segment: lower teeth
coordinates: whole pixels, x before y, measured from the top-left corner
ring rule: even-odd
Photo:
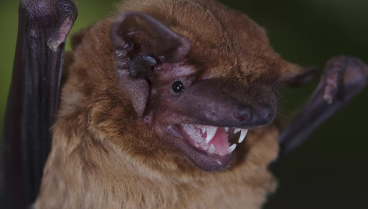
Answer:
[[[218,127],[206,126],[200,125],[184,124],[183,127],[185,131],[189,136],[192,141],[196,147],[206,151],[212,154],[216,152],[216,154],[224,155],[232,153],[235,149],[237,145],[238,144],[234,144],[230,146],[229,146],[226,153],[221,153],[217,150],[216,149],[214,145],[210,143],[217,131]],[[248,130],[246,129],[235,128],[234,130],[234,134],[241,132],[237,143],[241,143],[244,139],[246,135]],[[223,127],[227,134],[228,135],[229,128],[227,127]]]
[[[232,153],[235,149],[237,145],[235,144],[231,145],[228,149],[228,153]]]
[[[212,143],[208,151],[210,153],[214,153],[216,149],[215,148],[213,144]]]

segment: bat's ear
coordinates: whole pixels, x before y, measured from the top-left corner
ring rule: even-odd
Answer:
[[[313,67],[309,68],[305,68],[297,65],[291,64],[287,64],[282,71],[280,76],[278,80],[278,84],[287,86],[292,87],[300,87],[305,85],[312,81],[317,75],[317,68]]]
[[[115,49],[118,74],[122,87],[129,95],[135,109],[139,116],[143,114],[149,93],[149,85],[148,81],[152,81],[152,71],[157,62],[175,63],[184,59],[188,53],[191,47],[191,43],[189,39],[176,33],[163,23],[146,14],[138,12],[126,12],[119,15],[113,22],[110,31],[110,36],[112,45]]]
[[[123,49],[132,44],[134,45],[134,51],[140,53],[160,59],[162,61],[170,63],[176,62],[181,60],[186,56],[190,49],[191,43],[188,38],[178,35],[165,25],[154,18],[146,14],[138,12],[127,12],[119,15],[114,21],[111,27],[111,40],[115,49]]]

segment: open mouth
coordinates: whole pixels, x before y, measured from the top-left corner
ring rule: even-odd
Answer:
[[[237,145],[236,143],[231,145],[229,138],[229,136],[234,137],[232,136],[240,132],[240,136],[237,143],[241,143],[245,139],[248,129],[233,128],[225,127],[219,127],[200,125],[186,124],[181,125],[181,129],[185,135],[185,138],[190,144],[198,149],[208,153],[209,154],[213,154],[217,155],[222,156],[228,155],[234,151]]]
[[[181,124],[176,126],[177,133],[181,135],[182,140],[180,147],[191,161],[201,169],[209,171],[216,171],[223,170],[232,164],[232,152],[236,149],[237,143],[242,143],[247,135],[248,129],[244,129],[229,127],[220,127],[192,124]]]

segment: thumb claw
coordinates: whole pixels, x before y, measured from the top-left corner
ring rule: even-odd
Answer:
[[[339,56],[331,59],[327,62],[323,76],[324,81],[325,85],[323,97],[326,102],[330,104],[335,100],[342,100],[345,102],[350,100],[364,88],[368,81],[368,68],[366,64],[359,59],[354,57]]]

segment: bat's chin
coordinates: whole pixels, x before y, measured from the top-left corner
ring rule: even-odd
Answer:
[[[236,128],[208,126],[204,125],[184,124],[174,125],[169,127],[170,132],[177,136],[177,140],[170,140],[173,144],[183,151],[188,158],[199,168],[206,171],[220,171],[229,167],[232,161],[232,152],[236,149],[237,143],[241,143],[244,139],[248,130]]]

